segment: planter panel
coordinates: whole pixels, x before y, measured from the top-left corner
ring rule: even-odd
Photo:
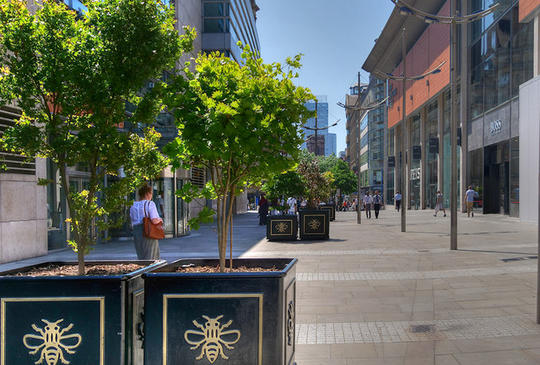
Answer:
[[[329,239],[329,216],[330,214],[328,210],[304,210],[306,211],[301,211],[299,215],[300,219],[300,237],[302,240],[323,239]]]
[[[336,213],[335,204],[329,204],[325,205],[321,205],[320,208],[322,210],[328,210],[329,212],[329,220],[331,221],[335,221],[336,215]]]
[[[132,323],[136,322],[142,309],[138,307],[143,295],[144,286],[141,276],[143,272],[162,266],[164,263],[133,261],[150,266],[129,274],[113,276],[27,277],[0,276],[0,365],[40,363],[50,365],[59,365],[69,362],[74,364],[121,365],[142,365],[141,342]],[[32,268],[31,267],[0,273],[6,275]],[[51,344],[45,345],[45,338],[57,339]],[[89,264],[106,262],[87,262]]]
[[[269,216],[267,220],[267,239],[271,241],[293,241],[297,240],[298,228],[298,220],[296,215],[280,215],[276,216]]]
[[[284,267],[280,272],[207,274],[201,273],[174,273],[179,266],[189,264],[202,265],[217,265],[219,260],[180,260],[156,271],[145,275],[145,335],[146,339],[145,352],[145,364],[159,365],[190,364],[269,365],[292,364],[294,360],[294,339],[292,347],[287,345],[289,339],[288,334],[294,333],[294,283],[296,259],[236,259],[236,265],[269,267],[264,265]],[[287,313],[288,305],[287,299],[291,304],[293,317],[289,318]]]

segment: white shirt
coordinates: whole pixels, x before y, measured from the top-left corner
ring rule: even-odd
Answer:
[[[139,225],[137,224],[142,224],[143,221],[145,205],[146,203],[146,211],[147,215],[152,219],[156,218],[160,218],[155,204],[153,201],[143,200],[135,201],[130,210],[130,214],[132,226]]]
[[[373,198],[371,196],[367,195],[365,195],[363,199],[364,204],[372,204],[373,202]]]
[[[291,197],[287,199],[287,204],[289,207],[289,211],[288,209],[289,214],[295,214],[296,212],[295,208],[297,203],[296,199],[293,197]]]

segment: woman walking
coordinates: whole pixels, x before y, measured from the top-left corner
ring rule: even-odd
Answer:
[[[442,210],[444,214],[444,217],[446,217],[446,213],[443,202],[443,195],[440,191],[437,191],[436,200],[435,212],[434,216],[436,217],[439,211]]]
[[[138,190],[139,200],[134,202],[133,206],[130,209],[130,214],[133,230],[134,242],[138,260],[156,260],[160,258],[160,253],[158,240],[144,237],[143,230],[143,219],[145,216],[150,218],[153,224],[157,224],[163,221],[160,218],[155,204],[152,200],[152,188],[148,185],[144,185]]]

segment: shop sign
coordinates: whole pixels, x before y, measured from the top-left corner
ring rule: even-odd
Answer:
[[[421,175],[421,168],[414,168],[416,169],[411,169],[410,175],[410,179],[413,180],[419,180]]]
[[[489,129],[489,131],[491,135],[495,135],[501,133],[503,124],[504,123],[500,120],[497,120],[490,122]]]

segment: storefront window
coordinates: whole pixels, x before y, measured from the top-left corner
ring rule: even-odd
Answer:
[[[421,144],[420,135],[420,116],[418,114],[412,117],[410,133],[409,139],[411,147],[410,170],[410,203],[411,209],[420,209],[420,193],[421,161],[420,156],[415,156],[415,149],[419,149]]]
[[[469,152],[469,165],[470,179],[466,184],[473,187],[475,191],[479,193],[479,197],[475,199],[474,208],[481,209],[483,208],[483,178],[484,170],[483,153],[483,149],[478,149],[473,151]]]
[[[519,217],[519,205],[520,201],[519,190],[519,138],[517,137],[511,139],[510,144],[510,215],[514,217]]]
[[[175,199],[173,187],[173,178],[161,178],[152,182],[153,191],[153,200],[157,207],[158,213],[163,220],[163,227],[165,234],[172,235],[174,234],[174,199]]]
[[[425,138],[424,144],[426,160],[426,172],[425,176],[426,180],[426,191],[425,204],[427,207],[434,208],[436,201],[436,195],[438,188],[438,110],[438,105],[436,101],[428,106],[427,115]]]

